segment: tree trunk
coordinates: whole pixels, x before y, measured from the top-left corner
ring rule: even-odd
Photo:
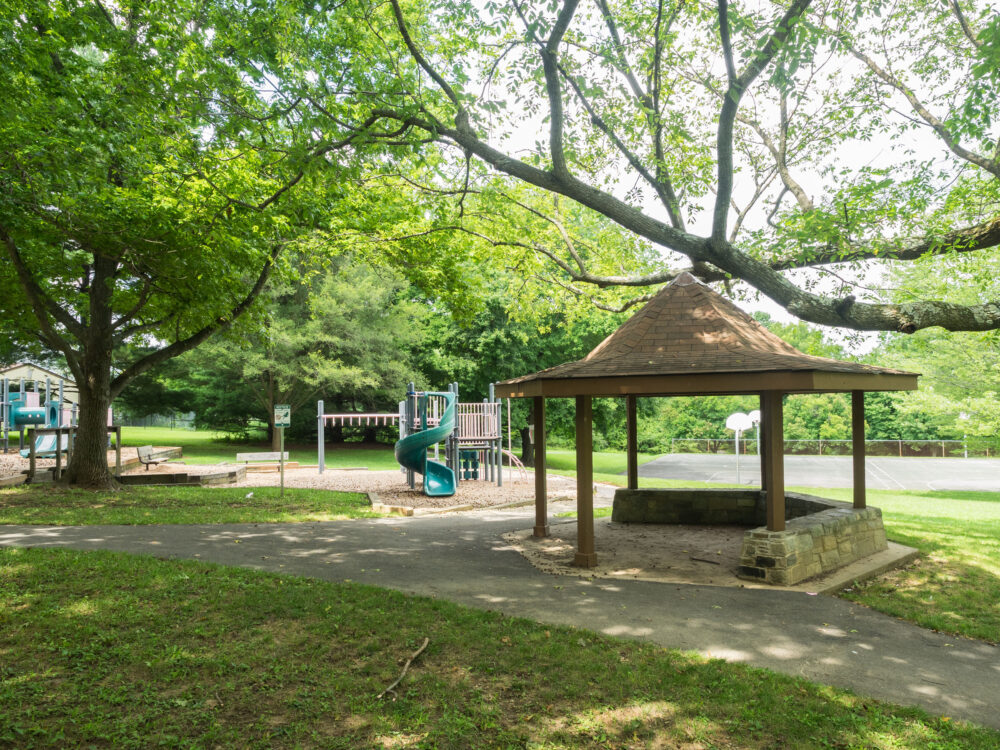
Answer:
[[[113,335],[111,298],[116,261],[95,253],[92,278],[89,291],[90,315],[81,351],[77,384],[80,400],[79,424],[73,455],[67,470],[67,479],[70,484],[97,489],[111,489],[117,486],[107,462],[107,414],[111,404],[111,378]]]
[[[272,372],[267,371],[267,415],[268,429],[270,440],[271,450],[275,452],[280,451],[280,441],[279,432],[274,423],[274,409],[278,395],[276,392],[274,376]]]
[[[83,358],[82,363],[84,378],[78,385],[80,404],[78,424],[73,453],[67,471],[67,480],[70,484],[91,488],[107,489],[116,487],[116,483],[108,464],[107,455],[108,445],[107,416],[110,406],[111,350],[109,341],[106,348],[98,346],[99,351]]]
[[[530,428],[527,426],[523,426],[520,431],[522,446],[522,453],[521,460],[524,466],[529,467],[534,466],[534,453],[531,438]]]

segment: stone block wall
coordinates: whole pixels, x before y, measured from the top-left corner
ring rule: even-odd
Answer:
[[[764,495],[758,490],[704,489],[620,489],[616,490],[613,504],[612,521],[624,523],[703,524],[759,525],[764,515]]]
[[[702,489],[618,489],[615,494],[611,521],[625,523],[699,524],[728,524],[752,527],[745,533],[737,575],[742,577],[777,585],[791,585],[832,571],[887,548],[887,542],[880,511],[877,507],[855,510],[852,504],[798,493],[787,493],[785,500],[786,530],[778,532],[766,530],[766,502],[764,493],[758,490]]]
[[[745,534],[737,574],[742,577],[777,585],[792,585],[814,577],[828,573],[887,548],[887,542],[880,509],[872,507],[856,510],[850,504],[807,496],[797,496],[813,506],[824,509],[788,520],[784,531],[775,532],[762,528],[749,529]],[[792,498],[791,494],[786,500],[787,505]]]

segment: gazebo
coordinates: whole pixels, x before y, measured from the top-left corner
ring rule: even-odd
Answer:
[[[627,488],[616,492],[614,519],[635,522],[738,522],[751,527],[745,534],[739,575],[777,584],[792,584],[842,566],[887,547],[879,509],[866,507],[864,392],[917,389],[917,374],[803,354],[764,328],[743,311],[686,272],[667,285],[638,312],[582,359],[496,384],[496,396],[532,398],[535,445],[535,537],[549,536],[545,463],[545,407],[547,398],[575,398],[578,542],[574,565],[589,567],[596,565],[593,512],[592,397],[625,397],[627,436]],[[761,491],[639,490],[638,484],[636,399],[640,396],[748,395],[759,395],[761,419]],[[852,401],[853,504],[784,492],[783,398],[786,394],[851,392]]]

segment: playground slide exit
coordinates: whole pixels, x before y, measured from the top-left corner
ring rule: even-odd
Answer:
[[[455,428],[456,414],[456,397],[454,393],[446,392],[429,392],[425,396],[440,396],[446,398],[446,407],[437,426],[408,435],[396,442],[394,451],[396,459],[402,467],[423,474],[423,490],[427,496],[452,496],[456,490],[456,480],[454,471],[442,463],[427,459],[428,448],[446,439]]]

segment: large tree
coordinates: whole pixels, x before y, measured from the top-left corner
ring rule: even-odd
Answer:
[[[855,283],[872,264],[956,253],[977,254],[1000,243],[1000,30],[1000,17],[988,0],[889,2],[878,0],[789,0],[755,3],[699,3],[683,0],[468,3],[463,0],[391,0],[388,4],[360,1],[337,9],[368,29],[370,69],[395,77],[350,89],[326,69],[322,31],[312,41],[310,64],[319,83],[308,92],[318,112],[350,96],[356,103],[356,128],[341,118],[328,118],[338,134],[384,128],[395,142],[435,142],[453,151],[454,179],[428,181],[422,188],[452,201],[423,231],[471,232],[490,242],[533,251],[551,260],[570,290],[663,283],[687,267],[707,281],[743,280],[806,321],[856,329],[910,332],[935,325],[958,331],[1000,328],[1000,302],[995,298],[969,303],[932,299],[885,303]],[[561,214],[581,211],[517,196],[520,186],[567,197],[624,229],[657,258],[640,269],[627,262],[616,272],[614,258]],[[505,223],[519,222],[548,231],[504,233]],[[835,283],[817,286],[817,269],[831,269]],[[484,200],[486,194],[510,200],[502,211]]]
[[[207,385],[189,407],[198,413],[199,422],[205,422],[214,398],[224,399],[236,382],[249,399],[242,409],[268,424],[274,451],[278,449],[278,437],[273,427],[274,404],[290,404],[295,427],[303,423],[314,437],[316,400],[324,398],[327,411],[383,411],[399,402],[409,381],[421,379],[414,364],[415,352],[424,342],[429,307],[410,299],[408,286],[390,268],[371,269],[344,258],[307,282],[276,285],[266,293],[263,308],[265,323],[250,330],[233,330],[186,356],[186,363]]]
[[[105,456],[105,417],[112,400],[131,379],[157,364],[193,348],[249,310],[285,249],[315,217],[303,190],[310,182],[310,165],[322,160],[328,170],[341,144],[317,141],[304,127],[297,102],[286,100],[270,83],[270,71],[280,59],[288,7],[270,3],[268,15],[244,16],[225,0],[13,0],[0,13],[0,99],[5,113],[0,121],[0,286],[4,323],[33,332],[46,347],[62,355],[79,388],[81,409],[77,447],[69,466],[70,482],[102,486],[111,482]],[[114,361],[115,350],[141,353],[130,360]]]

